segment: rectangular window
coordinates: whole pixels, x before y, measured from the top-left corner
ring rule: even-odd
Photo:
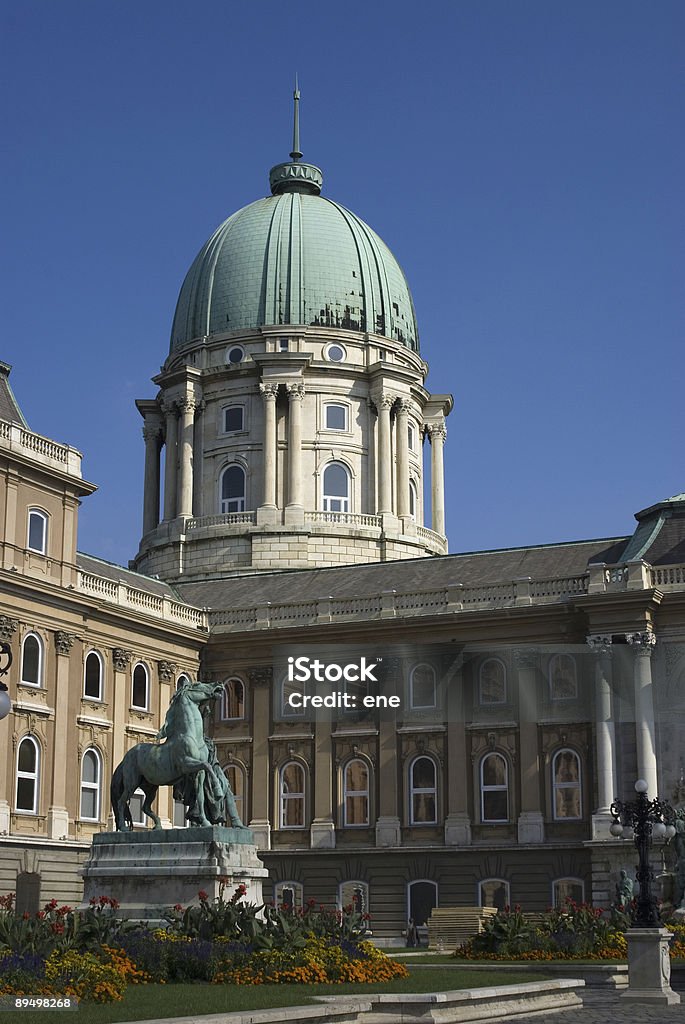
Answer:
[[[37,511],[30,511],[29,516],[28,545],[30,550],[43,554],[45,554],[46,548],[46,517],[41,513]]]
[[[244,415],[244,411],[242,406],[232,406],[224,409],[224,433],[243,431]]]
[[[345,406],[336,404],[327,404],[325,410],[325,423],[326,429],[337,430],[343,431],[347,430],[347,410]]]

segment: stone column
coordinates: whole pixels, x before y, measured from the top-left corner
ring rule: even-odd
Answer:
[[[463,701],[463,684],[461,657],[448,681],[446,694],[447,710],[447,813],[444,827],[445,845],[456,846],[470,845],[472,841],[471,824],[468,809],[468,788],[470,775],[467,766],[467,742]]]
[[[256,846],[261,850],[271,850],[270,834],[271,830],[269,812],[271,787],[271,767],[269,743],[269,735],[271,718],[272,680],[272,670],[269,666],[250,669],[248,675],[252,697],[252,763],[250,775],[251,785],[251,808],[252,814],[249,826],[254,833]]]
[[[192,395],[185,395],[178,403],[180,414],[180,444],[181,448],[179,470],[177,516],[192,517],[193,513],[192,501],[193,487],[193,448],[195,400]]]
[[[313,788],[313,815],[310,830],[310,848],[315,849],[335,849],[335,828],[332,811],[333,762],[330,711],[322,709],[317,715],[315,723],[315,754]],[[321,694],[325,696],[326,688],[321,686]],[[330,693],[330,684],[327,691]]]
[[[125,726],[131,698],[130,681],[128,670],[132,657],[132,651],[120,647],[112,648],[113,681],[112,702],[112,717],[113,721],[112,740],[112,770],[116,769],[126,752],[126,741]]]
[[[271,508],[276,508],[276,471],[277,449],[276,414],[276,401],[278,389],[278,383],[261,383],[259,387],[264,403],[264,432],[262,505]]]
[[[610,813],[610,806],[617,795],[616,782],[615,728],[612,711],[611,668],[612,636],[590,635],[587,639],[587,643],[595,655],[595,703],[596,725],[596,771],[598,794],[598,805],[592,817],[593,840],[609,840],[609,827],[613,819]]]
[[[178,448],[178,430],[177,411],[174,403],[168,402],[162,406],[165,417],[165,476],[164,499],[164,521],[172,521],[176,515],[176,491]]]
[[[304,399],[305,389],[304,382],[295,382],[286,385],[289,402],[288,441],[288,499],[285,518],[286,523],[304,522],[302,494],[302,404]]]
[[[432,530],[442,536],[445,536],[445,511],[444,488],[444,444],[446,437],[446,428],[443,423],[431,424],[427,428],[431,443],[431,475],[432,497]]]
[[[375,829],[375,843],[377,847],[399,847],[402,843],[398,785],[398,759],[396,721],[396,712],[391,709],[383,711],[379,717],[379,760],[377,774],[378,811]],[[383,693],[388,696],[401,694],[402,682],[401,664],[399,659],[385,656],[383,666]]]
[[[392,445],[390,411],[395,399],[393,395],[382,391],[374,400],[378,414],[378,450],[377,454],[378,472],[378,514],[392,514]]]
[[[651,800],[658,795],[658,788],[653,693],[651,666],[651,656],[656,640],[655,635],[649,631],[639,633],[627,634],[626,638],[634,653],[634,674],[637,764],[638,777],[646,782],[648,787],[647,792]]]
[[[176,673],[176,665],[168,660],[159,660],[157,664],[159,685],[159,693],[158,718],[155,726],[160,729],[165,720],[174,690],[174,684]],[[172,787],[165,786],[160,789],[157,800],[158,812],[163,828],[173,828],[173,796]]]
[[[10,831],[10,803],[5,797],[9,797],[10,791],[9,781],[12,777],[12,759],[11,744],[6,740],[10,733],[12,718],[12,710],[9,717],[0,723],[0,735],[4,734],[4,740],[0,747],[0,835],[7,835]],[[18,644],[12,643],[12,639],[18,628],[18,621],[3,614],[0,618],[0,641],[11,643],[12,653],[16,663],[18,656]],[[9,677],[4,677],[5,685],[9,685]]]
[[[399,399],[397,405],[396,437],[397,483],[397,515],[401,517],[409,515],[409,460],[408,437],[408,415],[412,405],[408,399]]]
[[[519,747],[521,806],[518,822],[518,843],[544,843],[544,817],[542,811],[540,761],[538,745],[537,676],[539,654],[536,650],[525,649],[514,652],[518,673],[519,715]]]
[[[69,757],[70,746],[69,683],[70,653],[76,639],[75,635],[62,631],[57,631],[54,636],[56,659],[55,713],[52,758],[52,783],[47,820],[48,838],[59,839],[69,834],[69,817],[66,788],[70,765],[72,772],[76,762]],[[72,735],[71,752],[74,744]]]
[[[3,482],[6,488],[5,511],[5,517],[3,534],[4,544],[4,567],[10,570],[15,564],[20,553],[15,550],[15,546],[21,549],[25,547],[26,538],[21,539],[16,537],[17,521],[17,508],[19,475],[13,467],[9,466],[3,473]]]
[[[159,522],[160,474],[160,451],[161,423],[157,418],[147,416],[142,432],[145,443],[145,463],[143,517],[143,535],[155,529]]]

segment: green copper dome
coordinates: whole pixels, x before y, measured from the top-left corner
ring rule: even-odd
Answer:
[[[172,330],[171,351],[198,337],[270,325],[322,325],[380,334],[418,351],[418,334],[412,300],[403,271],[386,245],[372,229],[347,209],[319,195],[322,177],[318,168],[298,161],[299,152],[291,163],[277,165],[271,172],[272,196],[258,200],[235,213],[216,230],[193,262],[180,291]]]

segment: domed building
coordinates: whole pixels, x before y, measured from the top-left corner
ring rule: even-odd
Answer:
[[[146,460],[144,533],[134,565],[139,571],[177,581],[210,575],[403,559],[446,553],[443,481],[445,419],[452,407],[451,395],[431,395],[424,386],[428,367],[419,354],[418,332],[411,294],[399,263],[379,236],[357,216],[322,194],[321,169],[300,159],[297,124],[291,160],[270,171],[271,194],[234,213],[214,233],[194,260],[182,286],[174,317],[169,356],[155,382],[160,389],[155,399],[136,403],[145,421]],[[432,443],[431,521],[426,523],[423,470],[423,439],[427,435]],[[160,498],[160,454],[164,462],[163,502]]]

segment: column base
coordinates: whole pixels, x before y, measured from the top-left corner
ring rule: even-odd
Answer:
[[[250,821],[248,828],[253,832],[255,844],[259,850],[263,850],[267,851],[271,849],[271,829],[269,819],[254,819]]]
[[[592,839],[598,841],[607,840],[615,841],[609,830],[610,826],[613,822],[613,818],[609,811],[601,809],[592,815]]]
[[[661,1005],[671,1005],[680,1003],[680,996],[671,989],[670,982],[671,969],[668,946],[674,936],[666,928],[631,928],[626,934],[628,950],[629,985],[627,991],[621,994],[621,1000],[626,1002],[649,1003]]]
[[[286,505],[284,512],[284,521],[285,525],[299,527],[304,527],[304,508],[300,505]]]
[[[47,827],[49,838],[54,839],[60,839],[69,836],[69,814],[66,808],[62,807],[53,806],[49,808],[47,818]]]
[[[454,846],[470,846],[472,841],[471,823],[468,815],[455,813],[448,815],[445,821],[444,832],[444,837],[445,845]]]
[[[541,812],[522,812],[518,819],[518,844],[535,844],[544,842],[544,820]]]
[[[257,508],[256,513],[256,525],[280,525],[280,512],[276,505],[262,505]]]
[[[335,841],[335,827],[332,821],[316,819],[312,823],[310,829],[310,848],[315,849],[334,849],[336,844]]]
[[[375,830],[376,847],[398,847],[402,845],[401,828],[399,817],[391,816],[382,816],[377,819]]]
[[[10,834],[10,806],[8,802],[4,800],[0,800],[0,836]]]

